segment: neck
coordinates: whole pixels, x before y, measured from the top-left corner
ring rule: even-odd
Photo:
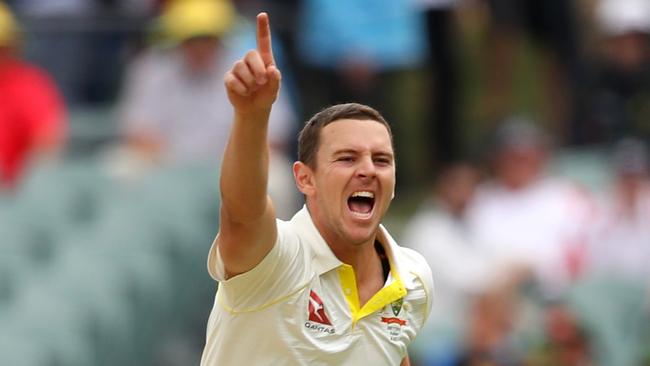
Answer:
[[[382,288],[385,282],[382,263],[374,245],[375,241],[375,234],[372,239],[362,244],[352,245],[339,242],[335,241],[331,241],[324,237],[329,246],[336,257],[343,262],[353,267],[356,283],[358,293],[358,297],[360,306],[364,306],[369,299]]]
[[[377,270],[382,271],[381,262],[377,253],[374,245],[377,235],[376,233],[362,243],[354,243],[344,237],[335,230],[331,230],[323,223],[324,221],[319,219],[316,210],[309,210],[314,224],[316,228],[336,257],[341,261],[353,267],[358,281],[373,276]]]
[[[363,273],[372,268],[375,262],[379,263],[379,258],[374,245],[376,237],[373,234],[373,237],[367,241],[361,244],[351,245],[344,242],[323,236],[332,251],[337,258],[343,262],[352,266],[357,274]]]
[[[355,276],[359,302],[361,306],[365,305],[367,301],[383,287],[385,282],[382,263],[374,244],[377,237],[377,231],[369,238],[363,242],[353,242],[347,238],[340,232],[332,228],[328,228],[323,220],[321,220],[317,217],[318,213],[310,210],[312,216],[312,220],[316,228],[336,257],[342,262],[352,266]]]

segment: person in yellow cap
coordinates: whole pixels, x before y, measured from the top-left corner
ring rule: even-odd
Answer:
[[[219,41],[233,26],[235,15],[235,11],[231,3],[225,0],[177,0],[170,3],[159,20],[163,35],[170,43],[179,45],[182,49],[185,60],[190,68],[196,72],[200,72],[207,67],[215,56],[215,51],[219,46]]]
[[[21,175],[29,163],[38,158],[56,156],[63,145],[66,128],[65,121],[65,108],[60,94],[55,85],[46,72],[22,60],[19,55],[19,27],[9,7],[0,1],[0,190],[13,188],[17,185]]]
[[[0,1],[0,46],[5,47],[15,44],[18,38],[18,26],[10,10],[7,5]]]
[[[163,33],[173,41],[182,42],[194,38],[204,36],[219,38],[229,31],[233,25],[236,14],[232,5],[229,1],[221,0],[177,0],[170,3],[160,18]]]
[[[231,39],[241,40],[241,33],[232,32],[237,15],[231,3],[225,0],[179,0],[168,3],[156,24],[163,42],[145,51],[135,59],[127,71],[120,106],[119,116],[126,149],[120,150],[118,168],[127,175],[142,174],[149,168],[172,164],[210,164],[214,166],[220,162],[232,121],[233,112],[223,87],[223,76],[239,53]],[[271,140],[274,147],[274,158],[282,167],[281,171],[290,172],[290,164],[283,151],[292,132],[294,116],[287,99],[281,97],[271,117]],[[281,187],[291,183],[291,176],[287,172],[286,177],[282,176],[288,183],[279,184],[278,193],[287,197],[278,200],[287,204],[286,213],[292,213],[297,205],[297,197]]]

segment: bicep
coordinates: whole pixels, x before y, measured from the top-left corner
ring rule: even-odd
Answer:
[[[221,214],[219,235],[216,243],[222,259],[227,277],[232,277],[250,270],[259,264],[271,250],[276,241],[277,235],[277,229],[275,217],[275,211],[271,201],[267,196],[267,202],[266,207],[262,215],[258,219],[243,223],[231,220],[226,209],[222,205]]]

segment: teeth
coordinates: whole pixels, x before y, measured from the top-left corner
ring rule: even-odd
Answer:
[[[351,197],[359,197],[374,198],[374,193],[367,191],[357,191],[359,192],[354,192]]]

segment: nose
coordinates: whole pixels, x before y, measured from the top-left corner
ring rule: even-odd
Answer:
[[[365,157],[359,160],[357,170],[357,176],[365,178],[374,178],[376,175],[376,168],[374,163],[371,157]]]

